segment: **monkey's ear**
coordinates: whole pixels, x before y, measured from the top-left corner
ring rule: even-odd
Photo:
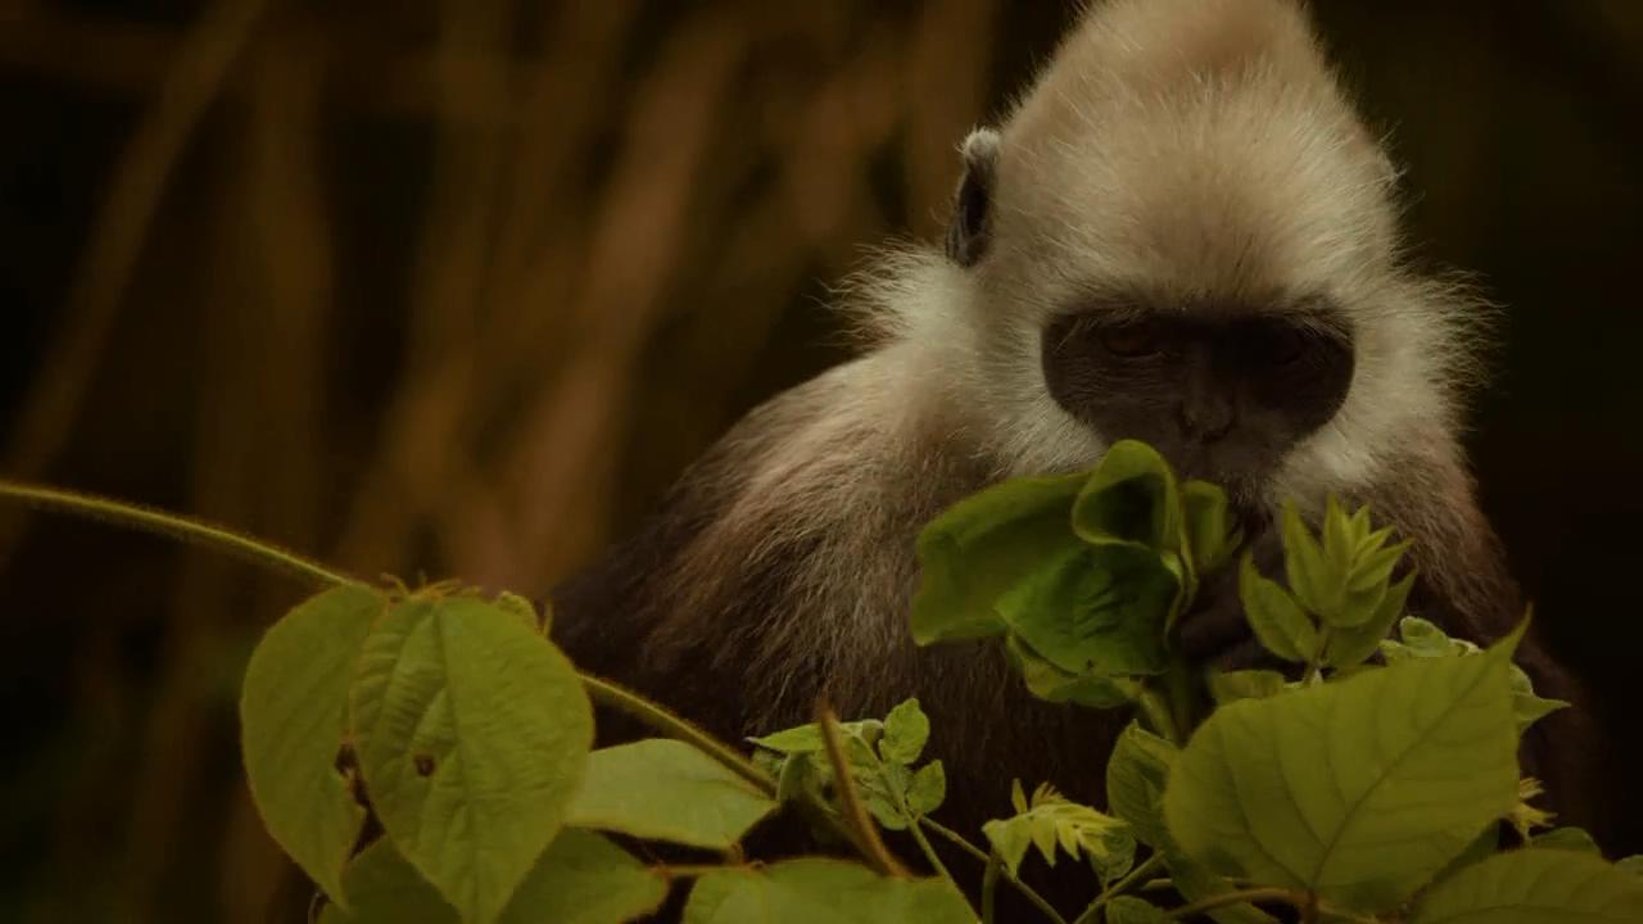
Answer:
[[[990,242],[992,206],[1000,139],[996,131],[984,128],[973,131],[962,145],[961,152],[965,170],[956,197],[946,239],[946,252],[949,258],[961,266],[969,267],[978,262],[987,252]]]

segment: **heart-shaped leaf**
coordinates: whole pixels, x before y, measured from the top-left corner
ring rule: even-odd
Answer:
[[[397,602],[366,639],[350,694],[352,723],[361,767],[374,809],[398,850],[473,924],[493,922],[559,828],[581,781],[593,734],[591,707],[572,665],[553,644],[531,631],[514,613],[472,596],[425,593]]]
[[[337,761],[347,732],[348,692],[356,659],[375,619],[387,610],[386,596],[368,587],[350,585],[327,590],[296,607],[270,629],[252,655],[245,676],[240,704],[243,758],[253,799],[272,836],[333,901],[346,902],[341,889],[342,872],[365,819],[365,810],[354,797]]]

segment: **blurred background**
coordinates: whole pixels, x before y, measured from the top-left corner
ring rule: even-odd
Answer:
[[[0,474],[113,494],[205,516],[289,545],[361,574],[451,576],[538,593],[634,524],[684,466],[747,408],[847,355],[841,327],[826,308],[829,286],[887,237],[939,235],[963,133],[999,110],[1049,51],[1073,10],[1061,0],[572,2],[548,0],[0,0]],[[1643,568],[1643,412],[1639,262],[1643,233],[1643,3],[1630,0],[1414,3],[1313,0],[1331,49],[1408,172],[1408,219],[1423,261],[1474,269],[1511,318],[1470,439],[1490,512],[1555,648],[1598,690],[1627,776],[1643,771],[1643,744],[1635,733],[1643,607],[1627,581]],[[235,561],[94,525],[2,509],[0,522],[0,921],[299,921],[309,892],[261,830],[237,770],[233,695],[249,646],[304,589]],[[1617,801],[1611,853],[1643,851],[1643,812]]]

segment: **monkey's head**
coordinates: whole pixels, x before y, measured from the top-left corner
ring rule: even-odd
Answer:
[[[947,257],[962,279],[966,328],[974,333],[992,427],[1019,471],[1080,467],[1118,438],[1140,438],[1159,447],[1184,474],[1222,481],[1249,502],[1282,493],[1308,496],[1365,482],[1422,415],[1447,427],[1451,413],[1450,388],[1465,305],[1400,267],[1393,197],[1395,170],[1336,85],[1301,10],[1288,0],[1112,0],[1089,12],[999,130],[976,131],[962,147],[965,170],[948,235]]]

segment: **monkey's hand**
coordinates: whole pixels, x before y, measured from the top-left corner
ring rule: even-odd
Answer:
[[[1283,670],[1287,665],[1264,650],[1255,637],[1245,615],[1238,591],[1239,564],[1235,560],[1203,579],[1192,608],[1181,616],[1176,628],[1178,650],[1193,664],[1225,671],[1261,668]],[[1281,578],[1284,571],[1283,547],[1275,529],[1264,528],[1253,531],[1247,546],[1259,570],[1268,577]]]

